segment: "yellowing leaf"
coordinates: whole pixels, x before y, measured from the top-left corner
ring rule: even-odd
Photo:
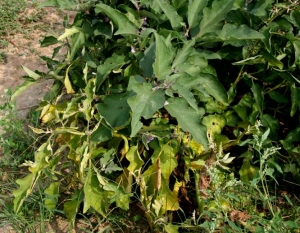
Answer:
[[[127,169],[131,172],[134,172],[138,170],[142,167],[144,163],[140,156],[138,151],[138,147],[136,146],[131,146],[126,156],[127,159],[130,163]]]
[[[75,27],[71,27],[73,28],[67,29],[69,28],[65,29],[65,31],[62,35],[57,38],[58,41],[60,41],[77,33],[80,32],[79,28]]]
[[[64,84],[66,88],[67,92],[67,94],[71,94],[75,93],[75,92],[72,87],[72,85],[70,81],[68,73],[69,73],[69,68],[70,70],[71,65],[67,68],[65,77],[64,82]]]

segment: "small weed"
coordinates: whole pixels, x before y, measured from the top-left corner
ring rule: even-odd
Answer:
[[[25,126],[25,122],[31,124],[36,125],[38,122],[38,116],[33,112],[29,115],[30,119],[24,120],[18,119],[18,114],[15,108],[15,104],[14,104],[9,101],[11,93],[11,91],[7,90],[5,95],[1,97],[5,104],[0,105],[0,130],[3,132],[0,136],[0,146],[1,150],[0,161],[0,166],[3,167],[16,168],[26,160],[32,159],[37,141],[30,130]]]

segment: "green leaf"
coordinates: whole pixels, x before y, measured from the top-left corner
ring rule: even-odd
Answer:
[[[140,66],[143,71],[143,76],[149,78],[151,78],[153,74],[153,66],[152,66],[155,60],[155,53],[156,43],[154,42],[145,50],[144,55],[144,57],[140,60],[139,64]]]
[[[151,118],[155,112],[159,109],[163,107],[165,102],[164,91],[162,90],[153,91],[152,89],[152,85],[148,83],[138,83],[133,86],[133,91],[137,93],[137,95],[132,97],[128,98],[128,103],[132,110],[131,130],[131,137],[134,137],[142,127],[144,125],[140,122],[140,118],[143,117],[147,119]]]
[[[275,0],[258,0],[256,3],[256,4],[252,10],[251,9],[250,13],[255,15],[256,16],[261,17],[268,16],[269,12],[268,12],[272,6],[272,5],[274,1]]]
[[[299,66],[298,67],[300,66],[300,40],[295,40],[292,42],[294,47],[295,53],[295,64]]]
[[[234,24],[226,23],[223,27],[221,31],[217,33],[220,38],[225,41],[226,40],[234,40],[232,39],[241,40],[247,40],[260,39],[264,39],[264,35],[254,30],[253,30],[246,25],[239,25],[239,26]]]
[[[222,85],[217,79],[216,77],[210,74],[202,73],[200,73],[199,76],[199,80],[202,84],[206,91],[218,101],[225,105],[227,105],[228,101],[228,97],[227,93]]]
[[[201,19],[203,15],[203,11],[204,7],[206,7],[208,0],[193,0],[189,2],[188,7],[188,12],[187,10],[188,17],[188,21],[189,29],[196,27],[200,23],[200,19]]]
[[[105,60],[105,62],[97,67],[96,89],[97,90],[99,90],[100,87],[106,79],[112,70],[119,69],[124,65],[128,63],[128,58],[123,55],[121,55],[113,54],[113,55]]]
[[[291,107],[290,116],[292,116],[293,117],[297,110],[300,110],[300,88],[295,86],[295,84],[294,84],[290,86],[291,92]]]
[[[166,224],[168,225],[165,225],[164,229],[166,233],[178,233],[179,226],[174,225],[170,223]]]
[[[30,172],[31,172],[36,176],[37,176],[39,172],[49,164],[48,160],[52,154],[52,150],[50,142],[49,141],[47,142],[42,144],[35,153],[35,159],[33,164],[28,168]]]
[[[133,172],[133,173],[138,170],[142,167],[144,163],[140,156],[140,155],[138,151],[138,147],[136,146],[131,146],[126,156],[127,159],[130,163],[127,169],[131,172]]]
[[[97,108],[101,116],[103,116],[109,124],[113,127],[118,127],[126,125],[129,123],[129,116],[130,108],[127,102],[128,97],[129,99],[130,93],[124,93],[126,94],[108,95],[104,96],[102,100],[104,102],[102,103],[96,104],[96,108]]]
[[[59,190],[60,182],[52,182],[45,190],[44,192],[46,195],[44,199],[44,203],[48,210],[54,210],[56,208],[57,200],[58,202]]]
[[[104,190],[100,188],[100,184],[97,178],[97,176],[92,167],[90,167],[84,184],[84,192],[85,196],[84,203],[84,208],[83,212],[86,213],[90,207],[91,207],[100,214],[104,217],[106,217],[108,208],[110,204],[109,200],[109,196],[107,194]]]
[[[58,41],[56,37],[52,36],[47,36],[49,37],[45,37],[41,42],[40,41],[41,47],[45,47],[58,43]]]
[[[291,11],[290,17],[290,21],[298,28],[300,29],[300,11],[298,10],[294,10],[296,11]]]
[[[104,119],[103,121],[103,123],[101,119],[101,121],[96,127],[95,125],[95,130],[93,132],[91,136],[91,141],[96,142],[103,142],[108,140],[112,138],[112,129],[104,123]]]
[[[76,188],[75,191],[75,192],[70,199],[64,203],[64,209],[63,209],[66,214],[68,220],[71,226],[70,227],[71,229],[74,228],[76,215],[78,214],[78,210],[80,205],[83,200],[83,191]]]
[[[186,62],[188,59],[191,53],[194,49],[195,41],[196,40],[192,39],[185,44],[182,49],[178,51],[176,56],[172,64],[172,69],[178,68],[176,67],[181,64]]]
[[[264,100],[261,87],[256,83],[253,83],[251,90],[252,90],[254,97],[256,103],[259,109],[260,113],[261,115],[264,107],[264,105],[263,107],[264,103]]]
[[[78,50],[86,41],[86,36],[84,32],[80,32],[72,36],[72,46],[69,60],[72,61],[73,61],[73,59]]]
[[[277,129],[278,131],[279,126],[278,119],[273,117],[272,116],[268,114],[265,114],[261,116],[261,121],[264,126],[268,128],[270,128],[270,137],[274,139],[275,140],[277,140],[278,136]]]
[[[276,91],[273,91],[269,93],[270,98],[275,101],[279,103],[288,103],[289,101],[284,95]]]
[[[174,54],[171,48],[168,46],[165,38],[156,33],[155,34],[156,44],[155,61],[153,64],[154,73],[156,77],[160,80],[164,80],[172,71],[171,67],[171,63],[174,57]]]
[[[190,107],[187,101],[182,98],[171,98],[166,102],[168,102],[165,106],[166,110],[171,114],[171,116],[176,118],[181,128],[185,131],[191,133],[193,137],[196,141],[200,143],[201,143],[206,149],[208,145],[208,141],[206,135],[206,127],[201,124],[201,120],[204,114],[204,109],[201,108],[197,111]]]
[[[179,16],[177,12],[173,6],[169,4],[169,1],[165,0],[153,0],[157,3],[164,13],[169,20],[173,29],[177,29],[181,27],[181,22],[183,22],[183,20],[181,16]]]
[[[242,166],[240,170],[239,169],[240,178],[242,182],[247,183],[251,181],[258,176],[259,172],[259,168],[255,167],[256,166],[251,165],[249,160],[245,160],[247,161],[244,161]]]
[[[207,7],[203,9],[203,17],[200,23],[200,31],[198,35],[195,37],[201,37],[206,33],[210,32],[215,25],[225,18],[227,14],[232,8],[235,0],[214,0],[212,3],[212,7],[210,8]]]
[[[260,49],[260,51],[263,56],[270,66],[274,66],[277,67],[282,70],[283,68],[283,63],[277,59],[277,58],[273,56],[267,51],[263,49]]]
[[[100,3],[96,5],[95,10],[96,13],[102,12],[104,13],[117,25],[118,29],[115,34],[116,35],[130,34],[137,35],[137,28],[134,24],[134,23],[129,20],[126,15],[117,10],[116,10],[106,4]]]
[[[13,203],[14,201],[14,210],[16,213],[19,212],[20,208],[27,196],[31,193],[35,179],[35,175],[31,173],[21,179],[17,179],[16,182],[20,187],[19,188],[19,189],[13,191],[14,198]]]

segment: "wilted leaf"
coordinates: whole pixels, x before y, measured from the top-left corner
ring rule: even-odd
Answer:
[[[14,199],[14,211],[17,213],[20,209],[20,208],[27,196],[31,193],[33,184],[35,179],[35,175],[31,173],[25,177],[21,179],[17,179],[16,182],[20,187],[19,188],[19,189],[13,191]]]
[[[59,41],[60,41],[75,34],[80,32],[80,29],[76,27],[71,27],[73,28],[66,28],[64,33],[56,39],[58,40]]]
[[[138,147],[136,146],[131,146],[126,156],[127,159],[130,163],[127,169],[131,172],[135,172],[137,170],[141,168],[144,163],[140,156],[138,151]]]

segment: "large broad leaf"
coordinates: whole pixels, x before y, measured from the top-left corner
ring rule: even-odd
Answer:
[[[203,9],[203,17],[200,23],[200,31],[197,37],[201,37],[202,36],[206,33],[211,31],[213,27],[226,17],[227,13],[231,10],[235,1],[236,0],[216,0],[212,2],[212,7],[210,8],[207,7]]]
[[[130,94],[128,93],[124,93],[126,94],[111,95],[107,95],[102,99],[103,103],[100,103],[95,106],[98,110],[101,116],[103,116],[109,124],[113,127],[119,127],[128,124],[129,120],[129,114],[130,108],[128,104],[127,105],[127,100]]]
[[[168,46],[165,38],[155,33],[156,45],[155,61],[153,64],[154,73],[156,77],[160,80],[164,80],[172,71],[171,67],[171,63],[174,57],[174,54],[171,47]]]
[[[128,63],[128,58],[122,55],[113,54],[113,55],[105,60],[105,62],[97,67],[96,89],[97,91],[103,83],[105,81],[109,74],[112,70],[121,68],[124,64]]]
[[[202,73],[200,73],[198,78],[201,83],[207,92],[211,95],[218,101],[225,105],[227,105],[228,101],[228,97],[227,93],[224,88],[222,84],[218,81],[216,77],[210,74]]]
[[[117,10],[116,10],[106,4],[100,3],[96,5],[95,11],[96,13],[103,12],[117,25],[118,29],[115,34],[115,35],[132,34],[136,35],[137,33],[137,28],[134,24],[134,23],[129,20],[126,15]]]
[[[167,111],[171,114],[171,116],[176,118],[180,126],[184,131],[189,132],[191,133],[194,139],[200,143],[206,148],[207,148],[208,144],[208,142],[206,134],[206,127],[201,124],[201,120],[204,114],[204,109],[201,108],[197,111],[190,107],[187,101],[182,98],[171,98],[167,100],[168,104],[165,107]]]
[[[204,7],[206,7],[208,1],[206,0],[192,0],[192,2],[190,1],[188,5],[188,24],[190,29],[195,27],[196,26],[200,23],[200,19],[201,19],[203,15],[203,11]]]
[[[254,30],[253,30],[246,25],[240,25],[238,26],[234,24],[226,23],[228,24],[225,24],[221,31],[217,33],[219,37],[223,40],[234,40],[232,39],[241,40],[262,39],[264,39],[264,35]]]
[[[138,83],[133,86],[133,91],[137,93],[137,95],[132,97],[128,98],[128,103],[132,110],[132,116],[131,127],[132,131],[131,133],[131,137],[134,137],[137,133],[142,127],[144,125],[140,122],[140,118],[143,117],[147,119],[151,118],[155,112],[159,109],[163,107],[165,102],[164,91],[160,90],[154,91],[152,89],[152,85],[147,83]]]
[[[110,204],[109,197],[105,191],[100,187],[100,184],[97,178],[97,174],[94,171],[92,167],[90,167],[88,171],[88,172],[84,186],[84,192],[85,196],[84,201],[84,208],[83,213],[87,212],[90,207],[91,207],[100,214],[104,217],[106,216],[107,212],[107,210]]]
[[[175,9],[172,5],[170,5],[169,1],[165,0],[155,0],[155,1],[159,6],[162,10],[169,20],[173,29],[177,29],[181,27],[181,22],[183,21],[182,17],[178,15],[177,11]]]
[[[295,116],[294,115],[298,109],[299,111],[300,109],[299,110],[300,107],[300,88],[295,86],[295,84],[294,84],[290,86],[291,90],[291,102],[292,104],[290,114],[291,116]]]
[[[255,15],[256,16],[261,17],[268,16],[269,13],[268,12],[270,9],[274,0],[258,0],[256,4],[252,10],[251,9],[250,13]]]
[[[294,10],[296,11],[291,11],[290,18],[290,20],[294,25],[295,26],[300,29],[300,11]]]
[[[196,41],[192,39],[184,45],[182,49],[178,51],[176,56],[173,62],[172,67],[173,69],[177,67],[179,65],[186,62],[188,60],[189,56],[194,49],[195,42]]]

